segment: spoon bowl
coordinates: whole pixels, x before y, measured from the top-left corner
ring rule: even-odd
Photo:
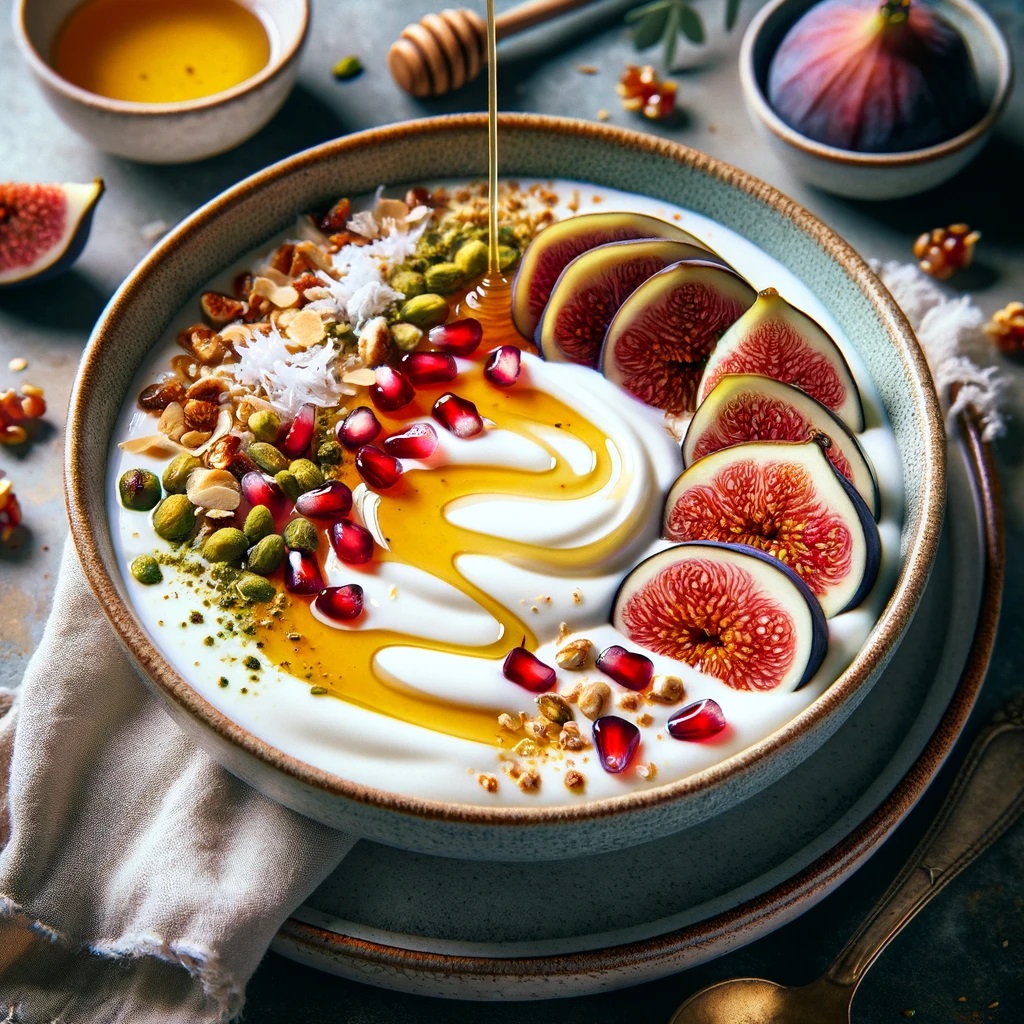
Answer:
[[[753,978],[740,978],[721,982],[695,993],[677,1009],[668,1024],[849,1024],[852,990],[824,978],[802,987],[788,987],[768,980]]]

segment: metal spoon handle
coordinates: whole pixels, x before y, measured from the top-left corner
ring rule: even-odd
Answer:
[[[996,839],[1024,812],[1024,694],[1019,694],[979,736],[972,747],[934,821],[904,868],[826,973],[828,980],[846,987],[855,987],[875,959],[900,930],[941,890]]]

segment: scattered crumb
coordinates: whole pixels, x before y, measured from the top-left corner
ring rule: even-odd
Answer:
[[[645,713],[638,716],[636,720],[637,725],[642,728],[646,728],[653,724],[654,719],[650,714]]]
[[[584,776],[578,770],[572,769],[566,772],[563,780],[566,788],[573,790],[582,789],[585,782]]]
[[[597,112],[596,116],[599,121],[605,121],[609,120],[610,115],[608,110],[604,108],[600,108]]]
[[[572,633],[567,623],[562,622],[559,624],[558,641],[560,643],[565,640],[566,637]]]
[[[639,693],[630,692],[623,695],[618,702],[620,709],[630,712],[636,711],[639,708],[642,697]]]
[[[8,368],[10,372],[20,372],[26,369],[28,365],[27,360],[23,357],[13,357],[8,364]]]
[[[579,605],[583,603],[583,596],[582,592],[579,588],[575,588],[572,594],[573,603]]]
[[[1000,1004],[998,1000],[989,1003],[987,1006],[988,1009],[993,1009],[999,1007]]]
[[[586,75],[596,75],[599,71],[598,67],[588,64],[582,64],[577,66],[576,70],[580,73]]]
[[[636,766],[636,773],[642,778],[649,781],[654,779],[657,774],[657,766],[652,762],[650,763],[641,763]]]
[[[398,595],[398,590],[397,585],[392,584],[389,588],[388,592],[388,596],[390,600],[395,600]]]
[[[498,789],[498,778],[492,774],[480,772],[477,776],[477,781],[483,789],[489,793],[495,793]]]
[[[532,791],[538,789],[540,785],[540,777],[539,773],[532,769],[522,772],[516,780],[517,784],[522,791]]]
[[[717,133],[718,129],[717,125],[713,123],[708,123],[707,128],[708,132],[712,134]]]
[[[143,239],[148,242],[153,242],[162,237],[169,230],[169,226],[164,220],[154,220],[142,226],[140,233]]]

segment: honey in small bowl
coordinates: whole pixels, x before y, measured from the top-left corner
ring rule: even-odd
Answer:
[[[266,26],[252,10],[235,0],[87,0],[72,12],[57,34],[51,62],[55,70],[69,82],[92,93],[116,100],[146,103],[173,103],[193,100],[223,92],[257,74],[270,61],[271,43]]]

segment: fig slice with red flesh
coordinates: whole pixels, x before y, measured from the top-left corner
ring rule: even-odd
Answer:
[[[97,178],[91,183],[44,184],[0,182],[0,287],[12,287],[27,284],[50,277],[70,267],[80,254],[88,238],[93,211],[104,190],[103,180]]]
[[[773,288],[767,288],[758,293],[757,300],[721,338],[711,353],[698,389],[697,403],[702,402],[725,374],[759,374],[794,385],[809,394],[835,413],[854,433],[864,430],[863,409],[859,392],[848,364],[835,342],[819,324],[789,303]]]
[[[694,540],[662,550],[637,565],[622,583],[613,604],[612,623],[630,642],[653,653],[685,663],[737,690],[791,692],[810,680],[821,665],[828,645],[828,625],[819,603],[804,582],[789,567],[747,545]]]
[[[605,334],[600,365],[603,375],[648,404],[676,415],[694,408],[699,380],[710,351],[721,336],[757,298],[754,289],[736,273],[715,263],[689,259],[661,270],[639,285],[617,310]]]
[[[723,448],[752,441],[802,441],[814,438],[824,449],[833,467],[853,484],[877,520],[880,514],[880,495],[874,471],[858,440],[839,418],[819,402],[796,387],[756,374],[724,375],[697,409],[689,424],[682,445],[683,468]]]
[[[526,337],[532,339],[554,285],[562,271],[573,259],[596,246],[612,242],[657,237],[678,240],[706,248],[698,239],[677,226],[659,218],[637,213],[612,211],[578,215],[554,222],[537,235],[524,251],[513,282],[512,313],[514,325]]]
[[[555,362],[574,362],[596,368],[606,331],[619,307],[636,288],[655,273],[676,262],[693,258],[722,263],[719,259],[700,247],[686,242],[661,239],[641,239],[598,246],[573,259],[558,278],[535,334],[535,341],[545,359]]]
[[[798,574],[819,600],[827,618],[860,604],[873,584],[879,568],[881,546],[877,527],[869,509],[850,483],[833,469],[822,447],[813,440],[801,443],[775,441],[747,443],[726,448],[700,459],[684,471],[670,489],[665,508],[662,533],[671,541],[716,540],[748,544],[774,557]]]

